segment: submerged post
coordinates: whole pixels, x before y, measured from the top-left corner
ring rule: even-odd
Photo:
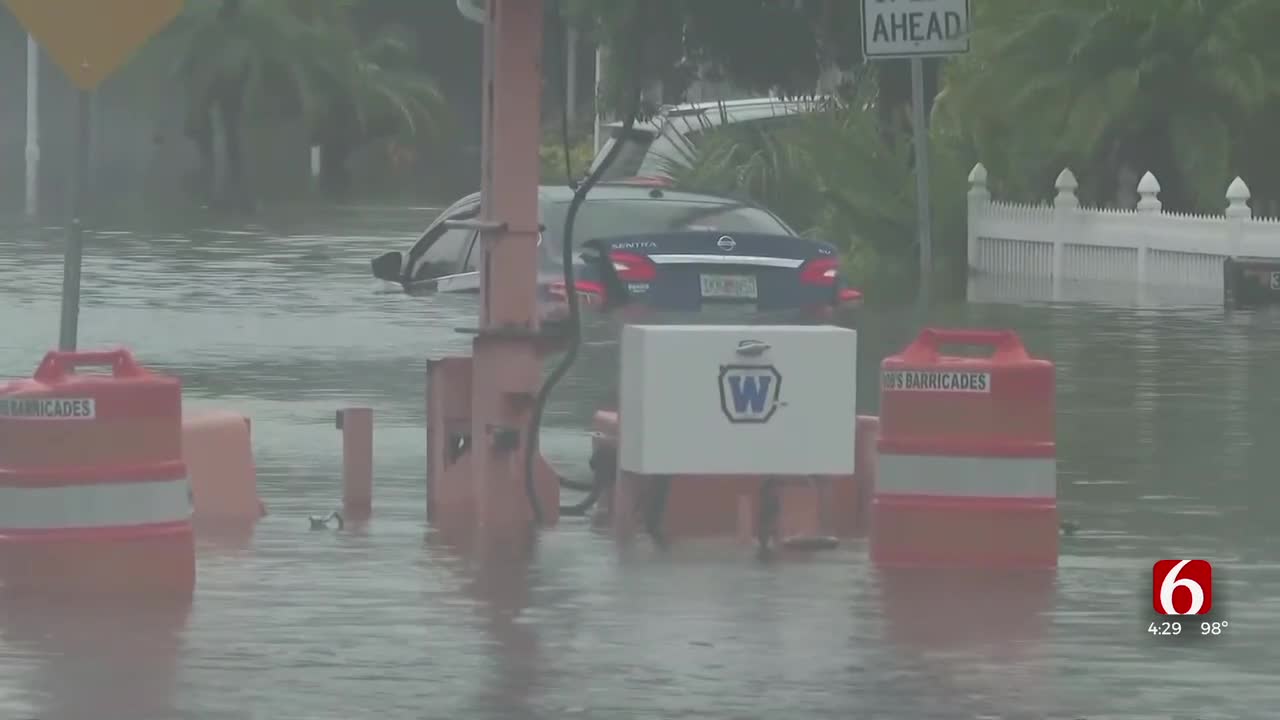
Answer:
[[[63,351],[72,351],[76,349],[77,343],[84,233],[85,196],[88,190],[91,130],[91,91],[81,89],[77,94],[77,133],[69,193],[69,213],[64,261],[64,273],[62,289],[59,349]]]
[[[373,414],[371,408],[345,408],[337,411],[336,424],[342,435],[342,454],[343,462],[342,485],[344,514],[351,519],[367,518],[372,512],[373,470]]]

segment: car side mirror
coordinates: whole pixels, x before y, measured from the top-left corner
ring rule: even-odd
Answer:
[[[390,251],[379,256],[371,261],[371,267],[373,276],[378,279],[390,282],[401,282],[402,276],[403,257],[400,251]]]

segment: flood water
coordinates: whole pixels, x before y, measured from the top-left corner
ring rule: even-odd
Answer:
[[[407,240],[431,218],[428,210],[360,210],[305,227],[98,235],[86,252],[80,346],[128,344],[147,365],[182,376],[187,407],[227,407],[252,416],[261,491],[270,513],[249,537],[203,537],[198,548],[198,594],[189,610],[167,613],[60,607],[5,608],[0,615],[0,717],[64,720],[403,718],[952,718],[1271,719],[1280,702],[1280,542],[1275,523],[1280,452],[1280,314],[1225,314],[1219,307],[1135,309],[1081,304],[966,305],[938,309],[938,324],[1013,327],[1033,352],[1058,363],[1059,487],[1062,515],[1080,530],[1064,539],[1057,577],[893,579],[871,571],[862,540],[806,559],[762,565],[746,549],[713,543],[677,544],[665,555],[642,543],[626,554],[573,518],[545,534],[529,563],[480,566],[431,540],[424,523],[424,359],[466,350],[467,339],[452,328],[474,322],[471,300],[385,295],[368,275],[368,259]],[[26,376],[57,339],[61,241],[58,233],[10,229],[0,234],[0,377]],[[596,327],[582,358],[555,396],[542,444],[563,475],[584,475],[589,416],[610,390],[617,363],[609,329]],[[348,404],[375,408],[376,516],[366,530],[312,532],[306,516],[331,510],[339,499],[340,453],[333,411]],[[1227,625],[1218,637],[1151,637],[1151,563],[1159,558],[1207,557],[1215,567],[1214,619]],[[876,404],[876,363],[913,333],[905,315],[868,313],[861,320],[860,402],[872,413]]]

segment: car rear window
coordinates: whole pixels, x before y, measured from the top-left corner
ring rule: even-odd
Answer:
[[[619,129],[614,135],[604,142],[595,157],[589,170],[593,170],[601,164],[613,145],[619,142],[623,142],[623,147],[600,179],[605,182],[633,177],[637,175],[654,138],[652,133],[634,131],[625,138],[621,137],[622,133]]]
[[[574,228],[574,245],[579,247],[588,240],[629,235],[655,234],[665,232],[704,231],[795,235],[792,231],[772,214],[758,208],[732,203],[659,199],[609,200],[592,201],[588,199],[579,211]],[[548,206],[544,220],[544,249],[555,253],[557,259],[561,250],[564,224],[569,202],[558,202]]]

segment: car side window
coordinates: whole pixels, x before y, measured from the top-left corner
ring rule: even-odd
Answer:
[[[470,229],[444,229],[416,261],[411,280],[418,280],[444,276],[458,273],[463,259],[463,254],[469,247],[477,231]]]

